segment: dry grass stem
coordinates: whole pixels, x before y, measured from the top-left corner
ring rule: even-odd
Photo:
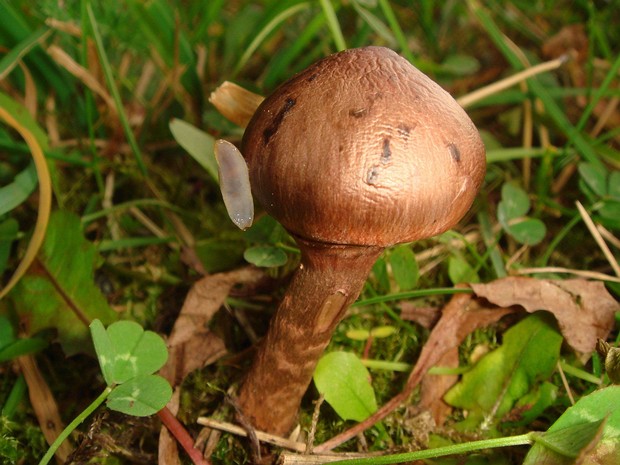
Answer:
[[[607,240],[609,242],[615,247],[619,249],[620,249],[620,239],[614,236],[611,232],[601,225],[599,225],[601,224],[597,225],[597,229],[603,238]]]
[[[104,195],[102,201],[102,205],[103,209],[112,209],[113,205],[112,199],[114,194],[115,184],[115,175],[113,171],[106,176],[105,182]],[[107,215],[107,221],[110,231],[110,235],[113,240],[118,240],[121,236],[121,229],[113,211]]]
[[[567,60],[569,56],[565,55],[559,58],[539,64],[517,73],[512,76],[503,79],[456,99],[459,104],[464,108],[466,108],[483,99],[515,85],[538,74],[556,69],[562,66]]]
[[[620,98],[616,97],[612,97],[607,104],[604,109],[601,113],[598,120],[593,128],[590,132],[591,137],[597,137],[607,124],[609,120],[615,113],[619,103],[620,103]]]
[[[592,235],[610,264],[615,274],[620,278],[620,266],[606,243],[586,210],[581,203],[577,200],[576,205],[583,220]]]
[[[542,267],[538,268],[522,268],[517,270],[513,270],[511,274],[524,275],[546,273],[564,273],[588,279],[593,279],[597,280],[615,282],[620,283],[620,278],[597,272],[592,271],[571,269],[560,267]]]
[[[556,368],[561,378],[564,387],[568,397],[571,403],[571,405],[575,405],[575,400],[571,389],[560,362],[558,361],[556,364]]]
[[[65,21],[58,20],[54,18],[47,18],[44,23],[49,27],[58,31],[63,32],[75,37],[82,37],[82,30],[80,26],[73,22]]]
[[[288,439],[277,436],[256,430],[256,435],[259,441],[263,442],[287,449],[302,453],[306,451],[306,444],[301,442],[292,441]],[[196,422],[203,426],[244,437],[248,437],[246,431],[242,428],[234,424],[213,419],[214,418],[203,417],[199,417]]]
[[[51,45],[47,50],[48,54],[62,67],[79,80],[102,99],[113,114],[117,113],[115,104],[112,98],[105,88],[91,72],[79,64],[63,50],[59,47],[55,45]]]

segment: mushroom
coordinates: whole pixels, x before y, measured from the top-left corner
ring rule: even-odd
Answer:
[[[246,129],[242,142],[242,151],[248,165],[253,196],[266,211],[280,222],[296,240],[301,251],[301,262],[257,350],[254,361],[239,392],[239,405],[246,418],[258,429],[281,435],[287,434],[294,426],[302,397],[311,381],[315,366],[348,307],[358,296],[373,264],[386,247],[434,236],[454,226],[470,208],[485,175],[485,149],[477,130],[465,112],[446,91],[392,50],[381,47],[366,47],[340,52],[322,59],[283,84],[259,106]]]

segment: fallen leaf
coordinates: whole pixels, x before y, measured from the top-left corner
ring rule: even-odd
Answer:
[[[582,64],[586,60],[589,49],[588,37],[583,24],[572,24],[563,27],[558,33],[546,40],[542,47],[543,55],[548,58],[557,58],[569,52],[574,52],[578,63]]]
[[[189,373],[216,361],[226,353],[224,342],[208,329],[209,322],[221,307],[235,284],[255,284],[264,275],[260,270],[250,267],[207,276],[194,283],[187,296],[167,342],[169,353],[169,359],[158,373],[170,382],[175,389],[168,407],[172,414],[176,415],[179,407],[180,387],[178,387]],[[161,427],[159,440],[159,464],[180,464],[177,443],[166,427]]]
[[[48,385],[40,371],[33,355],[17,356],[17,362],[28,386],[28,394],[34,411],[46,441],[51,445],[63,431],[64,427],[60,415],[58,406]],[[56,458],[63,464],[72,451],[72,447],[68,441],[64,441],[55,453]]]
[[[467,410],[467,418],[458,424],[460,430],[472,431],[478,428],[487,429],[491,428],[509,412],[518,400],[532,391],[541,380],[547,379],[553,372],[559,359],[562,338],[555,326],[553,319],[548,313],[537,312],[523,319],[504,333],[501,346],[485,355],[475,366],[464,374],[459,382],[444,397],[445,401],[455,407]]]
[[[476,329],[485,327],[516,310],[508,308],[499,308],[490,304],[484,299],[474,299],[471,294],[458,293],[454,295],[443,310],[442,315],[437,324],[432,330],[426,343],[422,349],[420,356],[409,376],[403,391],[392,398],[371,416],[360,423],[314,448],[317,453],[328,451],[347,441],[384,418],[405,401],[431,367],[436,365],[446,353],[458,346],[466,336]]]
[[[94,281],[94,271],[99,258],[95,246],[84,238],[79,217],[66,211],[56,211],[51,216],[44,242],[35,263],[10,293],[20,320],[20,324],[28,335],[34,334],[43,329],[56,328],[64,351],[68,356],[80,352],[91,350],[89,327],[91,320],[98,319],[106,326],[118,319],[118,315],[113,311]]]
[[[566,341],[573,349],[587,357],[595,350],[597,338],[605,340],[614,325],[614,314],[620,310],[620,305],[607,291],[603,283],[580,279],[562,280],[547,280],[523,277],[507,277],[485,284],[470,284],[477,296],[486,298],[489,302],[503,307],[520,306],[530,313],[545,309],[553,314]]]
[[[438,321],[441,315],[441,307],[425,306],[416,306],[414,302],[408,301],[404,301],[400,303],[401,312],[400,317],[405,321],[411,321],[427,329],[432,328]]]
[[[160,430],[158,445],[158,465],[181,465],[181,461],[179,455],[178,443],[168,428],[162,426]],[[175,388],[173,395],[167,406],[172,415],[177,415],[179,407],[181,388]]]
[[[160,371],[161,375],[167,379],[174,386],[179,385],[188,374],[213,362],[225,354],[226,350],[223,341],[209,330],[208,325],[215,314],[221,307],[234,285],[238,283],[252,283],[264,276],[260,270],[248,267],[229,272],[216,274],[205,277],[195,283],[189,292],[167,342],[169,353],[168,361]]]
[[[437,426],[442,426],[452,411],[452,407],[447,404],[443,399],[444,394],[458,381],[458,375],[444,375],[426,374],[421,381],[420,394],[420,400],[417,407],[421,410],[429,412]],[[455,368],[459,366],[459,359],[458,348],[456,347],[445,352],[442,358],[437,362],[437,366],[449,368]]]

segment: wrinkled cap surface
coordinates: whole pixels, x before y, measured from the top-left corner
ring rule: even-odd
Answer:
[[[283,224],[292,234],[311,240],[331,243],[386,246],[433,236],[453,227],[468,210],[483,180],[485,169],[485,149],[475,125],[454,99],[437,84],[393,51],[382,47],[366,47],[348,50],[326,57],[284,83],[260,105],[245,131],[242,150],[248,164],[253,194],[266,211]]]

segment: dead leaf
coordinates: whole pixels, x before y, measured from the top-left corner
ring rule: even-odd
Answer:
[[[224,302],[234,284],[254,282],[262,277],[262,272],[257,269],[248,267],[229,272],[216,274],[205,277],[194,284],[188,294],[168,340],[169,356],[167,363],[160,371],[161,375],[170,381],[173,386],[179,385],[188,374],[213,362],[225,354],[225,347],[223,341],[208,329],[208,324]]]
[[[547,280],[523,277],[507,277],[485,284],[470,284],[476,294],[492,303],[503,307],[520,306],[529,312],[544,310],[551,312],[557,320],[560,330],[566,341],[573,349],[585,356],[589,356],[594,351],[598,337],[604,340],[614,326],[614,313],[620,310],[620,305],[607,291],[603,283],[580,279],[562,280]]]
[[[441,307],[423,306],[424,307],[416,306],[414,302],[405,301],[400,303],[401,312],[400,315],[404,321],[411,321],[427,329],[432,328],[438,321],[441,315]]]
[[[448,390],[459,380],[457,375],[443,375],[426,374],[421,381],[420,396],[420,400],[416,410],[420,410],[429,412],[437,426],[442,426],[453,409],[448,404],[443,401],[443,397]],[[459,364],[459,358],[458,347],[454,347],[444,353],[443,357],[437,362],[437,366],[443,367],[456,368]]]
[[[556,58],[569,52],[574,51],[576,60],[581,64],[587,59],[589,48],[589,44],[588,37],[585,31],[584,25],[580,24],[572,24],[562,28],[558,33],[546,40],[542,47],[543,55],[549,58]]]
[[[166,427],[161,426],[158,444],[158,465],[180,465],[181,461],[179,457],[179,452],[177,443],[174,437]],[[167,407],[174,416],[178,413],[181,388],[176,388],[171,399],[168,404]]]
[[[28,390],[30,401],[46,441],[51,445],[58,437],[62,432],[64,428],[59,412],[58,406],[49,387],[46,382],[39,369],[34,356],[29,355],[17,357],[17,362],[28,386]],[[64,463],[72,451],[72,447],[68,441],[64,441],[56,451],[55,456],[59,462]]]
[[[515,309],[496,307],[481,299],[476,299],[470,294],[459,293],[454,295],[444,308],[440,319],[431,332],[427,341],[422,350],[419,358],[409,376],[403,391],[392,398],[371,416],[362,422],[314,448],[317,453],[328,451],[347,441],[384,418],[406,400],[421,381],[431,367],[437,365],[444,355],[451,350],[458,347],[465,337],[476,329],[490,325],[506,315],[512,313]]]

